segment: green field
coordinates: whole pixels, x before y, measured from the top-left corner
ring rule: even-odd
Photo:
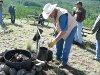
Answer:
[[[77,0],[12,0],[14,5],[16,6],[16,12],[17,18],[24,18],[29,14],[38,14],[42,12],[42,9],[45,4],[49,2],[54,3],[56,3],[59,4],[57,5],[66,9],[70,12],[72,12],[72,8],[74,7],[76,1],[77,3]],[[100,15],[100,0],[80,0],[82,1],[84,6],[86,10],[86,20],[84,22],[84,26],[86,26],[90,28],[91,28],[95,20],[98,15],[99,13]],[[2,12],[7,13],[8,13],[8,8],[11,2],[11,0],[2,0],[4,1],[3,5],[3,9],[4,11]]]

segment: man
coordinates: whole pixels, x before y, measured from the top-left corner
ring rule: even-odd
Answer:
[[[77,24],[77,33],[75,35],[75,40],[73,40],[80,44],[82,44],[83,38],[82,37],[82,33],[81,35],[82,31],[82,22],[83,22],[85,18],[86,10],[81,6],[83,5],[82,2],[78,1],[76,4],[76,7],[74,7],[74,10],[72,15],[76,18]]]
[[[9,7],[9,11],[11,18],[11,23],[14,24],[15,22],[15,16],[16,18],[15,11],[15,7],[12,3]]]
[[[41,13],[38,18],[38,24],[41,24],[43,27],[44,23],[44,19]]]
[[[96,55],[95,60],[99,61],[100,63],[100,15],[99,15],[95,22],[93,27],[92,28],[92,33],[94,34],[96,31]]]
[[[54,20],[56,25],[56,32],[58,33],[57,35],[52,41],[48,42],[48,47],[50,47],[50,48],[54,46],[56,43],[57,53],[56,51],[56,56],[57,60],[61,61],[61,64],[58,66],[61,67],[67,65],[69,53],[70,53],[71,46],[73,42],[74,37],[76,30],[77,26],[76,28],[76,21],[74,17],[72,16],[71,15],[68,11],[62,8],[58,7],[57,6],[56,8],[57,4],[54,4],[48,3],[44,6],[42,14],[44,18],[45,19],[49,18],[48,17]]]
[[[0,25],[4,24],[3,23],[2,14],[2,8],[3,0],[0,0]]]

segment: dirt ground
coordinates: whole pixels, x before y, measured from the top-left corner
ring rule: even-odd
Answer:
[[[92,34],[84,33],[86,34],[83,34],[87,36],[83,37],[84,41],[82,46],[80,46],[73,44],[70,54],[69,59],[68,65],[69,65],[68,67],[64,68],[61,69],[57,67],[59,65],[56,65],[52,62],[49,63],[49,67],[45,70],[46,75],[100,75],[100,63],[92,59],[95,57],[95,35],[90,35]],[[37,25],[34,25],[32,21],[31,21],[27,23],[23,21],[21,23],[21,20],[17,20],[15,25],[11,24],[9,19],[4,21],[5,22],[5,26],[4,27],[0,29],[0,52],[5,51],[6,49],[10,50],[9,49],[19,48],[17,49],[25,49],[27,48],[27,44],[30,45],[31,49],[36,51],[36,42],[32,40],[37,30]],[[42,29],[43,29],[42,37],[40,41],[40,46],[44,46],[47,47],[47,43],[50,39],[54,38],[54,36],[50,34],[53,33],[53,24],[51,23],[48,24],[50,25],[46,25],[46,24],[43,26],[39,25],[38,27]],[[55,47],[49,49],[52,50],[54,54],[55,57],[56,50]],[[89,32],[88,30],[87,32]]]

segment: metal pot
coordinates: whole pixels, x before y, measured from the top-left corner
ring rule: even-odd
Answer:
[[[4,55],[4,59],[6,64],[7,65],[12,68],[15,68],[16,70],[24,68],[25,69],[29,70],[31,67],[31,61],[32,63],[31,58],[31,53],[29,51],[18,49],[14,50],[7,51]],[[10,60],[13,56],[13,55],[17,53],[20,53],[28,57],[29,59],[26,60],[21,62],[13,62]]]
[[[37,59],[42,60],[40,61],[45,61],[47,58],[47,53],[48,49],[45,47],[40,47],[39,50],[37,57]]]
[[[37,59],[41,60],[42,61],[51,61],[53,57],[53,53],[50,49],[49,51],[48,48],[44,47],[40,47],[39,50],[37,57]]]

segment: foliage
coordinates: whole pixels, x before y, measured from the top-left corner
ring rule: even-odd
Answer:
[[[29,14],[37,14],[41,13],[42,9],[44,5],[45,4],[49,2],[54,3],[55,3],[59,4],[57,5],[66,9],[71,13],[72,12],[72,8],[74,7],[77,0],[12,0],[15,5],[16,7],[16,12],[17,18],[21,18],[25,17]],[[100,13],[100,0],[81,0],[83,3],[83,5],[86,10],[86,18],[84,22],[84,25],[90,27],[91,28],[96,18]],[[3,4],[4,10],[4,12],[9,12],[7,10],[9,5],[11,2],[10,3],[11,0],[4,0],[4,6]]]
[[[42,6],[32,1],[25,1],[24,4],[26,6],[33,6],[40,7]]]
[[[27,15],[32,14],[37,14],[42,11],[40,9],[39,7],[30,7],[19,5],[17,7],[16,5],[16,10],[17,18],[26,18]]]

